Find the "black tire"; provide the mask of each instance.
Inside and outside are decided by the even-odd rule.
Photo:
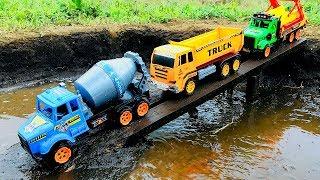
[[[118,126],[122,127],[120,126],[126,126],[130,124],[132,122],[133,118],[133,112],[131,107],[125,106],[123,107],[118,109],[116,113],[117,114],[116,117],[115,122]],[[125,115],[126,114],[128,115]]]
[[[52,147],[52,148],[45,159],[44,159],[43,163],[49,167],[53,167],[60,166],[64,165],[68,163],[73,159],[74,155],[74,150],[70,144],[71,143],[64,142],[60,142],[58,143]],[[57,160],[57,157],[56,157],[59,152],[60,152],[62,148],[66,148],[70,150],[70,157],[66,158],[69,159],[65,162],[62,161],[62,159],[59,163]],[[61,155],[62,157],[64,156],[62,155]]]
[[[142,97],[136,104],[134,108],[134,116],[138,118],[141,118],[145,116],[148,112],[150,108],[150,103],[148,99],[146,97]],[[141,112],[141,105],[142,105],[145,104],[147,105],[147,109],[145,109],[147,112],[145,114]]]
[[[272,48],[269,46],[268,46],[261,52],[261,56],[262,58],[266,58],[270,57],[270,56],[272,52]]]
[[[291,32],[289,36],[287,38],[288,43],[293,43],[295,40],[295,32]]]
[[[240,56],[236,56],[232,61],[231,68],[231,74],[232,74],[236,73],[239,69],[241,65],[241,60]],[[235,67],[235,66],[238,62],[238,66],[236,70]]]
[[[188,96],[189,96],[193,95],[195,91],[197,86],[195,81],[194,79],[191,79],[187,80],[187,81],[184,88],[184,94]]]

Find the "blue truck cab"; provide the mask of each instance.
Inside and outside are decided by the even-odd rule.
[[[69,159],[65,157],[71,156],[71,148],[67,148],[75,142],[75,138],[89,130],[87,120],[91,118],[93,114],[87,106],[82,100],[81,96],[66,89],[65,84],[63,83],[58,86],[47,90],[37,96],[36,101],[36,111],[19,129],[18,134],[22,147],[32,155],[34,159],[40,160],[47,157],[51,154],[55,157],[49,157],[54,159],[58,163],[62,164]],[[61,157],[58,157],[55,151],[60,151]]]

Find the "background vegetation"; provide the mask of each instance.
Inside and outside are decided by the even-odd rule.
[[[109,22],[147,23],[152,22],[164,23],[171,20],[196,19],[225,18],[234,21],[245,21],[252,13],[266,9],[268,5],[268,0],[222,0],[220,1],[214,0],[140,0],[0,0],[0,29],[13,31],[23,29],[31,29],[54,25],[64,25],[81,24],[85,25],[96,24],[101,24]],[[304,0],[305,8],[311,24],[320,25],[320,5],[319,0]]]

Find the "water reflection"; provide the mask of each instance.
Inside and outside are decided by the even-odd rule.
[[[192,119],[186,114],[180,117],[146,137],[150,143],[144,143],[128,148],[115,148],[108,143],[108,132],[99,132],[84,140],[75,161],[74,166],[68,173],[45,171],[36,164],[27,153],[16,144],[0,155],[0,164],[2,168],[0,176],[15,178],[19,177],[40,178],[38,177],[67,179],[88,178],[99,178],[103,177],[116,178],[147,179],[151,178],[192,179],[238,178],[243,179],[318,179],[320,175],[320,155],[317,151],[320,147],[320,96],[318,92],[311,88],[292,92],[288,91],[278,92],[271,91],[261,92],[259,100],[252,106],[245,107],[244,98],[245,94],[238,88],[232,98],[232,103],[227,94],[222,94],[198,107],[199,113],[199,119]],[[24,89],[0,95],[0,112],[12,115],[23,116],[33,111],[35,95],[56,84],[48,84],[44,86]]]
[[[19,89],[15,91],[11,91],[6,93],[0,93],[0,115],[8,115],[21,117],[25,117],[34,112],[35,108],[35,103],[36,95],[37,95],[45,90],[45,89],[56,86],[59,83],[57,82],[53,83],[49,83],[39,86],[34,86],[27,88]],[[67,86],[68,89],[72,89],[72,87],[70,83],[68,83]]]
[[[149,149],[139,161],[133,172],[128,175],[131,178],[145,177],[143,178],[157,177],[178,179],[183,178],[209,179],[214,178],[268,178],[275,179],[291,178],[298,179],[302,178],[315,179],[320,176],[320,154],[316,152],[320,147],[320,119],[319,112],[320,102],[319,95],[303,94],[299,96],[297,93],[287,94],[286,92],[275,95],[267,96],[261,99],[259,105],[246,109],[244,113],[238,121],[224,129],[214,136],[211,131],[207,130],[196,131],[192,133],[183,130],[185,126],[189,126],[190,122],[183,118],[169,125],[171,127],[164,127],[169,135],[171,134],[170,129],[174,125],[175,129],[179,129],[179,133],[184,134],[179,138],[166,138],[165,142],[157,140],[159,134],[166,136],[162,133],[157,132],[150,137],[158,142],[151,148]],[[218,109],[223,108],[228,112],[228,107],[215,106],[209,105],[202,105],[210,108],[220,117]],[[205,117],[210,116],[207,112],[202,112],[200,116]]]

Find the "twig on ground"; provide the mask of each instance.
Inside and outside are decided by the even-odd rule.
[[[304,88],[303,83],[302,81],[300,85],[301,86],[296,87],[298,86],[294,87],[290,86],[283,86],[283,88],[296,89],[303,89]]]
[[[216,134],[220,132],[228,127],[233,124],[234,124],[234,121],[230,122],[232,123],[229,123],[221,128],[220,128],[213,133],[214,134]]]

